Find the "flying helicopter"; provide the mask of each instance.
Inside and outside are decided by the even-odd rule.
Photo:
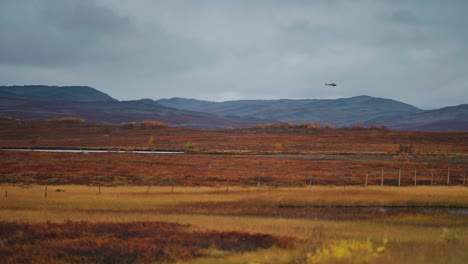
[[[338,86],[334,83],[325,83],[326,86]]]

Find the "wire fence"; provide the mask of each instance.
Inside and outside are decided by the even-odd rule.
[[[452,168],[408,168],[400,167],[402,168],[370,169],[372,170],[363,171],[362,174],[343,174],[338,176],[341,176],[343,185],[353,185],[374,186],[378,185],[383,186],[439,186],[443,185],[447,186],[454,185],[466,185],[466,168]],[[326,178],[318,176],[314,182],[313,176],[308,178],[308,184],[311,185],[315,182],[315,184],[327,184],[327,178],[330,179],[337,176],[332,172],[329,172]]]

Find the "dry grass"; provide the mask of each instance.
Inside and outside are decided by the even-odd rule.
[[[10,122],[0,122],[0,147],[21,147],[125,149],[155,149],[180,150],[189,141],[194,147],[192,154],[177,155],[93,154],[0,151],[0,220],[4,225],[33,230],[54,227],[62,233],[68,233],[67,221],[86,221],[83,226],[116,228],[117,231],[96,236],[103,248],[111,249],[120,231],[143,222],[149,225],[183,224],[186,233],[174,236],[176,242],[191,234],[212,234],[216,237],[231,232],[264,233],[274,238],[288,236],[299,242],[295,248],[269,248],[246,252],[230,252],[218,247],[205,247],[182,258],[143,258],[139,260],[169,261],[182,260],[192,263],[309,263],[316,261],[328,263],[465,263],[468,258],[466,247],[468,231],[468,189],[462,186],[468,151],[468,133],[427,133],[378,130],[312,129],[295,128],[251,129],[227,131],[207,131],[178,128],[145,128],[123,129],[117,126],[97,125],[82,123],[76,125],[41,122]],[[23,252],[32,255],[28,239],[16,245],[24,251],[13,251],[11,238],[0,237],[0,253]],[[144,241],[134,237],[131,244],[117,243],[127,249],[138,249],[141,244],[153,249],[154,233],[144,231]],[[413,151],[406,160],[394,160],[402,146],[410,146]],[[418,172],[418,185],[430,185],[433,171],[435,186],[414,186],[414,169]],[[50,262],[57,252],[52,245],[49,257],[43,254],[42,262]],[[397,185],[398,169],[402,167],[402,187],[386,187]],[[385,187],[379,187],[382,169],[385,169]],[[449,166],[452,186],[444,186]],[[261,192],[256,187],[259,171],[262,179]],[[369,173],[369,187],[363,188],[366,172]],[[106,259],[122,262],[126,259],[113,259],[115,251]],[[95,242],[76,235],[90,246]],[[49,241],[44,242],[60,246],[61,240]],[[183,247],[171,252],[186,252]],[[95,258],[95,263],[107,260]],[[47,198],[44,185],[48,185]],[[308,188],[311,177],[313,186]],[[19,232],[18,237],[27,237]],[[100,195],[98,185],[102,185]]]
[[[65,185],[48,186],[47,198],[45,195],[45,186],[33,185],[0,185],[0,191],[8,191],[8,198],[2,197],[0,208],[33,209],[39,206],[45,209],[64,210],[68,209],[93,210],[109,210],[128,211],[154,210],[163,206],[175,206],[179,204],[187,205],[206,202],[212,203],[240,202],[264,205],[273,204],[300,206],[406,206],[414,207],[425,206],[468,207],[468,188],[459,186],[449,187],[436,186],[404,187],[349,187],[317,186],[298,188],[263,188],[259,191],[255,187],[230,186],[228,192],[225,187],[191,187],[151,186],[148,191],[148,186],[131,186],[101,187],[101,195],[98,195],[99,186]]]
[[[13,120],[2,119],[0,123],[0,146],[6,147],[89,148],[128,148],[181,150],[187,142],[193,143],[197,152],[207,152],[224,153],[228,152],[247,153],[277,153],[276,145],[281,144],[283,152],[302,153],[394,153],[398,148],[399,144],[414,144],[416,152],[427,154],[452,154],[468,152],[468,133],[464,132],[438,133],[407,132],[369,129],[360,130],[338,129],[309,129],[303,128],[285,129],[281,128],[269,129],[212,130],[200,130],[171,127],[146,128],[138,127],[131,129],[124,129],[119,126],[104,125],[84,123],[36,122],[27,121],[21,124]]]
[[[189,154],[155,155],[105,153],[83,155],[79,153],[54,153],[19,151],[0,151],[0,183],[56,185],[66,184],[115,186],[120,185],[172,185],[192,187],[199,186],[225,187],[229,185],[256,186],[259,171],[261,175],[262,186],[300,187],[309,185],[311,179],[313,185],[364,185],[367,172],[369,185],[381,185],[381,171],[384,169],[384,185],[389,186],[397,186],[399,170],[401,166],[401,186],[414,186],[414,170],[417,169],[417,185],[431,185],[431,170],[434,176],[434,185],[446,185],[448,167],[450,167],[450,185],[463,185],[464,164],[455,165],[420,162],[410,162],[402,163],[349,155],[341,155],[330,157],[326,160],[321,160],[319,156],[283,155],[207,155]]]
[[[40,223],[48,221],[59,223],[68,220],[94,222],[171,222],[191,225],[192,230],[205,231],[232,231],[269,234],[277,236],[290,236],[303,241],[296,249],[262,250],[252,253],[227,254],[213,250],[206,258],[194,260],[194,263],[240,263],[248,261],[267,263],[273,259],[280,263],[307,263],[307,256],[315,255],[319,248],[328,247],[338,250],[352,250],[338,248],[353,240],[359,244],[369,240],[376,250],[384,238],[389,240],[385,252],[375,258],[371,258],[371,262],[388,263],[396,261],[410,263],[438,263],[447,260],[446,263],[463,263],[468,255],[463,249],[468,237],[468,223],[466,213],[468,205],[468,193],[466,187],[408,187],[404,188],[390,187],[346,187],[276,188],[269,191],[263,190],[259,192],[255,188],[230,187],[229,192],[225,192],[224,188],[175,188],[172,194],[170,187],[152,187],[147,194],[147,187],[103,187],[100,195],[96,195],[97,187],[68,185],[49,187],[48,198],[44,198],[44,186],[34,186],[24,187],[8,185],[1,185],[0,190],[8,190],[8,198],[2,197],[0,201],[0,221],[15,222]],[[308,215],[307,206],[323,208],[355,205],[364,206],[407,206],[411,208],[437,208],[442,205],[451,205],[465,208],[465,215],[450,214],[446,211],[435,213],[426,213],[405,211],[394,214],[367,214],[366,218],[340,217],[343,211],[325,211],[329,218],[325,219]],[[306,212],[298,216],[294,210],[280,216],[276,215],[281,204],[295,205]],[[348,214],[363,215],[363,211],[352,211]],[[239,207],[224,207],[227,203]],[[203,211],[208,207],[214,209],[210,212]],[[58,188],[65,192],[54,192]],[[330,262],[336,261],[331,257]]]

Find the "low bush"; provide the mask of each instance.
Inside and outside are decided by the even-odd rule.
[[[189,259],[208,255],[208,249],[215,249],[238,252],[252,251],[261,248],[268,248],[273,246],[286,247],[291,246],[291,239],[283,238],[276,238],[270,235],[235,232],[192,231],[188,225],[158,222],[104,223],[78,222],[68,221],[64,223],[53,223],[49,222],[32,224],[11,222],[0,222],[0,258],[3,263],[126,263],[139,262],[143,263],[154,262],[173,262],[177,260]]]

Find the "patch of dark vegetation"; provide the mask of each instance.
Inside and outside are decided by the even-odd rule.
[[[246,252],[274,246],[285,248],[293,246],[293,240],[289,238],[278,238],[264,234],[253,234],[237,232],[192,231],[188,225],[159,222],[142,222],[122,223],[100,222],[96,223],[68,221],[64,223],[53,223],[49,222],[32,224],[12,222],[0,222],[0,258],[3,263],[126,263],[173,262],[181,260],[207,256],[209,248],[235,252]]]
[[[242,216],[262,216],[286,218],[293,218],[316,219],[336,221],[349,220],[360,220],[381,219],[398,216],[407,215],[432,215],[436,214],[443,215],[468,215],[468,210],[465,206],[454,204],[439,205],[417,204],[387,205],[389,206],[373,205],[343,205],[313,204],[279,203],[263,200],[256,200],[246,199],[246,200],[234,202],[206,202],[179,204],[176,208],[170,206],[159,208],[157,212],[169,214],[185,213],[207,215]]]

